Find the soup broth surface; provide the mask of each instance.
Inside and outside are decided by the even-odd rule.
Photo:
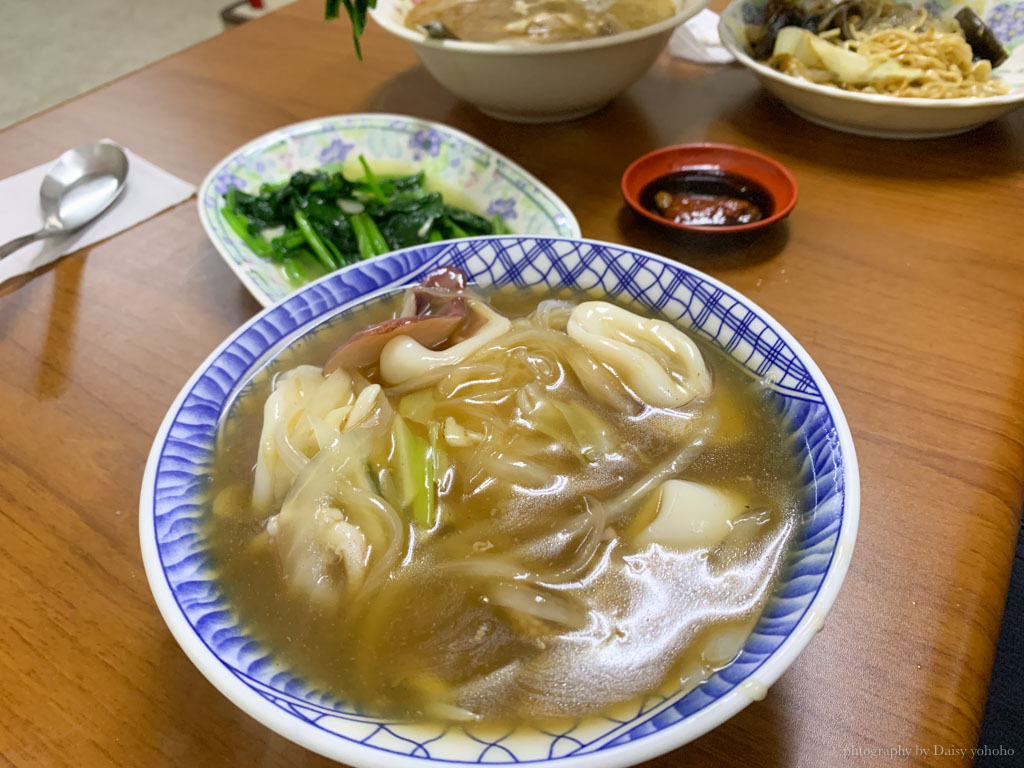
[[[447,481],[439,487],[436,525],[429,532],[410,524],[403,560],[368,598],[314,599],[289,576],[267,534],[267,515],[254,512],[250,499],[264,409],[275,376],[303,363],[321,366],[335,348],[357,330],[397,314],[401,293],[375,300],[338,317],[289,346],[244,388],[223,428],[209,491],[208,535],[220,585],[251,636],[274,651],[275,659],[310,685],[368,713],[397,717],[484,721],[502,726],[547,723],[592,715],[629,716],[644,698],[691,688],[734,659],[761,612],[786,555],[799,510],[798,465],[790,437],[773,404],[773,394],[730,357],[703,340],[696,339],[715,386],[700,402],[672,410],[641,405],[617,410],[594,400],[566,364],[535,344],[502,353],[486,376],[389,398],[418,433],[417,409],[428,408],[433,419],[456,413],[468,431],[486,430],[485,420],[506,428],[502,443],[447,448]],[[677,548],[644,541],[643,534],[658,513],[649,493],[620,518],[616,506],[645,477],[686,450],[703,431],[710,431],[708,446],[677,478],[712,487],[741,502],[724,539],[710,547]],[[538,369],[544,390],[568,409],[579,405],[606,427],[614,447],[591,461],[545,435],[516,426],[520,394]],[[500,290],[483,293],[495,309],[512,318],[535,311],[540,300],[556,298],[576,304],[595,296]],[[578,532],[601,514],[596,539]],[[483,415],[476,423],[464,414],[472,405]],[[649,309],[619,304],[650,318]],[[372,367],[363,373],[372,383],[378,375]],[[519,363],[534,354],[533,368]]]
[[[566,42],[610,35],[646,27],[669,18],[676,13],[672,0],[472,0],[422,0],[407,14],[405,25],[413,30],[438,21],[458,39],[475,42]]]

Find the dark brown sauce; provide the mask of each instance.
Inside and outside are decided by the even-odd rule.
[[[746,177],[715,169],[687,169],[663,176],[648,184],[642,191],[640,197],[641,205],[657,215],[674,222],[694,226],[734,226],[759,221],[770,216],[774,209],[771,195],[762,187]]]

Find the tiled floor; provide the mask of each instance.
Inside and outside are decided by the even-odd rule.
[[[82,2],[63,0],[0,0],[0,129],[10,124],[223,31],[219,11],[232,0],[89,0]],[[291,0],[276,0],[266,5],[277,7]]]

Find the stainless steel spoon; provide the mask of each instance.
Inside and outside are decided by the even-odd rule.
[[[74,232],[92,221],[108,208],[123,190],[128,170],[128,160],[122,148],[110,141],[78,146],[61,155],[42,181],[40,188],[40,201],[45,225],[37,232],[19,237],[0,246],[0,259],[36,240]]]

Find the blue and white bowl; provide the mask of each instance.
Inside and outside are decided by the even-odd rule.
[[[182,389],[156,436],[144,477],[140,503],[140,535],[146,573],[160,611],[179,644],[202,673],[240,708],[283,736],[324,755],[358,767],[414,768],[521,763],[597,768],[632,765],[695,739],[762,697],[818,631],[838,593],[853,553],[859,513],[859,478],[852,439],[841,408],[819,369],[795,340],[758,306],[715,279],[662,257],[618,245],[576,239],[489,236],[411,248],[351,266],[311,284],[246,323],[214,351]],[[626,720],[590,718],[552,734],[525,729],[497,734],[484,728],[425,722],[401,722],[365,715],[340,698],[344,693],[315,690],[278,662],[273,651],[248,636],[210,569],[204,529],[204,494],[218,426],[233,393],[271,353],[371,294],[419,281],[430,269],[452,263],[480,284],[591,288],[639,300],[723,349],[774,389],[777,406],[791,425],[794,444],[803,457],[804,496],[801,521],[779,581],[754,631],[735,661],[692,691],[648,699]]]

